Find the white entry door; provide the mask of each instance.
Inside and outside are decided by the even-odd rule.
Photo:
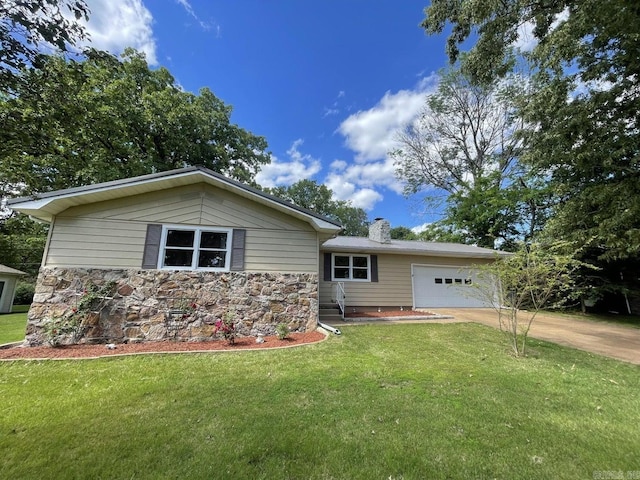
[[[463,307],[483,307],[488,306],[481,300],[472,296],[474,291],[472,285],[476,278],[473,270],[457,267],[435,266],[412,265],[412,280],[414,304],[415,308],[427,308],[448,307],[452,308]]]

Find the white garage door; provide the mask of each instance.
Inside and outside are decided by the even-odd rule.
[[[481,300],[473,297],[472,285],[476,278],[472,270],[456,267],[428,266],[412,265],[412,277],[414,304],[416,308],[457,307],[483,307],[488,306]]]

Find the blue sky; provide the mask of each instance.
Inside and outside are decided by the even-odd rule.
[[[402,183],[395,178],[393,162],[386,153],[394,147],[394,135],[398,128],[416,117],[427,95],[436,88],[435,73],[447,64],[444,47],[445,36],[428,37],[419,26],[427,0],[327,0],[320,2],[297,0],[230,0],[213,2],[209,0],[87,0],[92,13],[88,26],[93,46],[118,54],[128,45],[145,52],[152,67],[166,66],[185,90],[196,92],[202,87],[209,87],[217,97],[233,107],[232,122],[267,139],[272,157],[271,165],[264,167],[257,180],[264,186],[287,185],[308,177],[333,189],[337,199],[348,200],[367,211],[370,218],[385,217],[395,226],[414,227],[439,218],[424,211],[418,198],[407,199],[402,196]]]

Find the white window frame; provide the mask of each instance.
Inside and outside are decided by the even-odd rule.
[[[371,256],[368,254],[359,254],[337,253],[332,253],[331,260],[331,275],[332,281],[339,282],[371,282]],[[363,257],[367,258],[367,279],[353,279],[353,257]],[[349,268],[349,278],[335,278],[335,267],[336,269],[335,261],[335,256],[344,257],[349,257],[349,266],[338,266],[338,268]],[[358,266],[354,268],[364,270]]]
[[[181,270],[190,271],[194,270],[205,271],[229,272],[231,259],[232,243],[233,229],[229,228],[180,225],[163,225],[162,236],[158,261],[158,269],[167,270]],[[190,266],[164,266],[165,252],[167,248],[166,243],[169,230],[177,230],[194,232],[194,240],[192,262]],[[223,233],[227,233],[227,238],[225,260],[225,267],[197,267],[199,257],[201,232]]]

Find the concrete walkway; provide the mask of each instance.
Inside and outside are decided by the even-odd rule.
[[[541,313],[537,316],[532,325],[529,336],[535,338],[591,352],[640,365],[640,328],[604,322],[576,319],[560,314]],[[492,309],[473,308],[455,309],[431,309],[435,314],[452,316],[455,321],[464,321],[475,322],[498,328],[497,313]]]

